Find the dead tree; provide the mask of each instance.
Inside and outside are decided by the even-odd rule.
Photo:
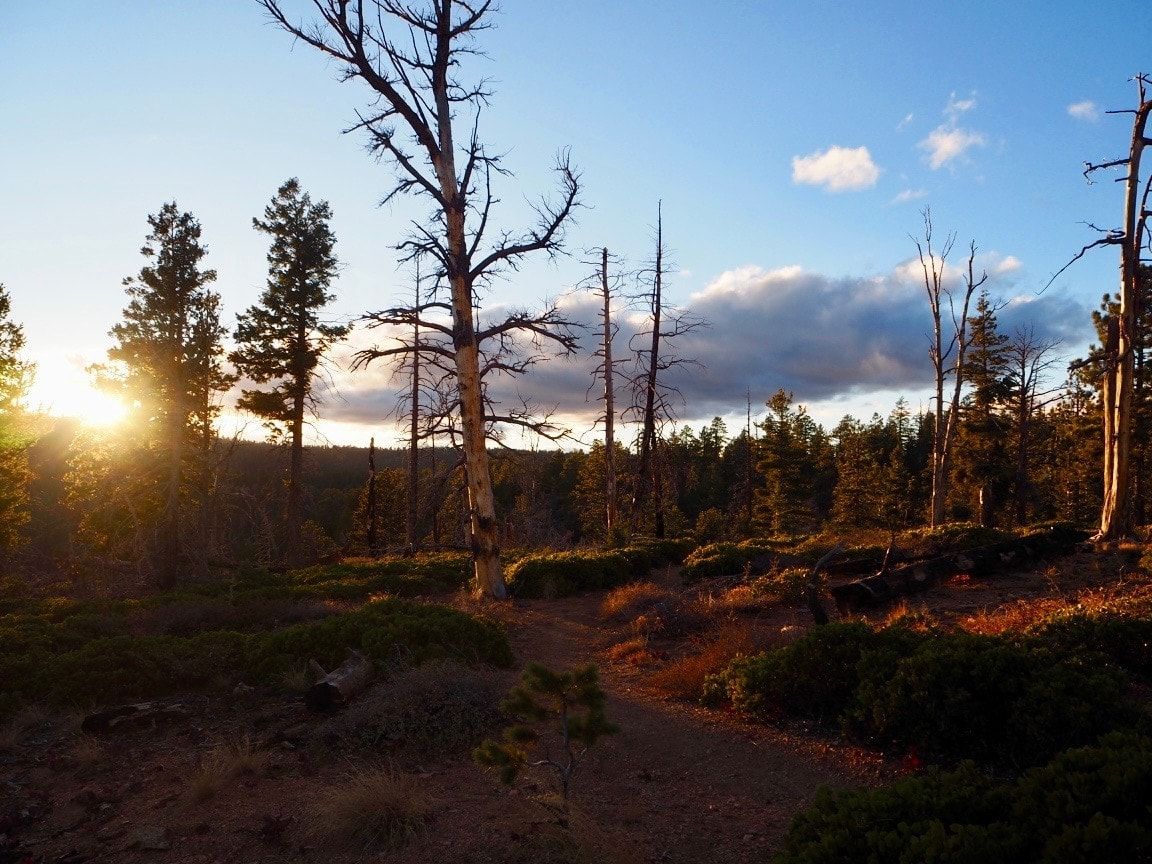
[[[1094,247],[1111,245],[1120,247],[1120,284],[1117,315],[1109,317],[1104,349],[1101,399],[1104,441],[1104,495],[1099,529],[1093,540],[1114,541],[1126,536],[1132,528],[1132,495],[1130,465],[1134,396],[1135,350],[1140,341],[1137,325],[1140,317],[1140,270],[1142,250],[1148,245],[1147,230],[1149,192],[1152,187],[1152,173],[1145,181],[1141,179],[1141,162],[1144,148],[1152,143],[1147,130],[1152,101],[1148,96],[1148,87],[1152,80],[1148,75],[1135,76],[1138,90],[1138,108],[1106,112],[1112,114],[1129,113],[1134,115],[1129,153],[1127,157],[1100,163],[1085,163],[1084,175],[1090,183],[1096,172],[1123,166],[1125,174],[1116,180],[1126,184],[1122,228],[1104,229],[1089,225],[1104,236],[1084,247],[1051,278],[1049,285],[1070,266]]]
[[[485,434],[494,418],[486,414],[482,376],[483,340],[542,334],[547,328],[538,317],[515,315],[481,330],[477,323],[478,290],[502,269],[515,269],[524,256],[538,251],[553,255],[560,249],[565,224],[578,204],[579,179],[564,152],[556,163],[562,191],[557,201],[537,204],[537,226],[518,236],[505,230],[493,242],[487,239],[496,200],[492,184],[495,175],[505,173],[497,156],[488,155],[478,136],[479,115],[490,94],[484,82],[472,83],[459,78],[462,61],[478,52],[473,37],[490,26],[491,0],[436,0],[428,3],[393,0],[311,0],[320,20],[312,25],[290,21],[280,0],[258,0],[274,21],[291,35],[336,61],[345,80],[359,79],[374,92],[376,98],[351,129],[367,132],[372,151],[396,165],[397,182],[384,201],[409,193],[428,198],[434,207],[429,222],[415,224],[411,235],[397,246],[405,260],[428,257],[435,262],[448,289],[451,324],[442,331],[452,346],[439,355],[453,366],[468,491],[471,541],[477,590],[498,598],[506,597],[498,544],[498,531]],[[471,113],[463,145],[458,143],[456,121]]]
[[[631,517],[631,533],[636,534],[646,501],[651,493],[654,533],[657,538],[665,537],[663,476],[658,464],[659,428],[663,422],[675,418],[675,401],[683,401],[680,392],[667,381],[667,373],[682,365],[698,365],[697,361],[680,356],[670,349],[669,341],[705,326],[707,322],[666,306],[662,283],[669,267],[662,235],[662,207],[659,203],[655,241],[656,249],[652,267],[640,275],[651,277],[651,287],[639,298],[647,306],[650,317],[649,330],[635,334],[633,338],[648,339],[648,347],[633,350],[636,363],[636,373],[632,380],[633,402],[628,413],[639,421],[638,464],[634,484]]]
[[[1060,344],[1059,340],[1043,338],[1037,334],[1033,325],[1027,325],[1017,328],[1008,346],[1011,407],[1015,429],[1015,466],[1013,483],[1015,511],[1015,521],[1018,526],[1026,523],[1031,495],[1031,442],[1033,422],[1037,411],[1060,398],[1064,387],[1048,388],[1044,386],[1048,373],[1060,359],[1053,353]]]
[[[609,263],[619,265],[619,261],[611,256],[605,246],[600,250],[596,273],[591,283],[592,289],[601,302],[601,334],[600,347],[592,354],[598,361],[589,393],[594,386],[597,379],[602,383],[602,393],[600,397],[605,405],[600,420],[604,425],[605,465],[605,496],[606,542],[611,543],[618,528],[618,503],[615,441],[615,366],[623,362],[623,358],[613,358],[613,340],[619,330],[612,317],[612,302],[619,292],[620,275],[609,277]]]
[[[944,522],[953,444],[956,437],[965,358],[970,341],[967,332],[969,306],[973,295],[988,279],[987,272],[975,277],[976,244],[972,241],[966,268],[959,314],[956,307],[956,295],[946,282],[946,262],[955,242],[955,234],[948,235],[939,251],[933,249],[933,229],[930,211],[926,208],[923,212],[924,233],[923,242],[913,236],[917,249],[933,323],[933,332],[930,338],[929,354],[933,365],[935,390],[933,400],[935,404],[931,474],[930,525],[936,527]],[[952,379],[952,391],[945,410],[945,388],[950,375]],[[945,328],[949,323],[952,330],[945,336]]]
[[[369,556],[374,557],[378,554],[377,521],[377,476],[376,472],[374,436],[370,440],[368,455],[368,466],[369,464],[366,507],[366,543]]]

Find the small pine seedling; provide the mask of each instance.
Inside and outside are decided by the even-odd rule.
[[[586,753],[601,737],[619,731],[605,716],[605,695],[599,684],[597,669],[594,664],[558,673],[534,662],[526,667],[519,685],[512,690],[501,707],[518,722],[504,730],[502,740],[486,739],[473,753],[474,760],[481,765],[497,769],[503,782],[512,785],[522,769],[528,767],[544,768],[552,773],[565,813],[568,805],[571,783],[577,768]],[[559,719],[559,729],[548,735],[541,735],[537,727],[550,718]]]

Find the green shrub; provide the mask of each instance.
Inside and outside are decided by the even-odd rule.
[[[1121,613],[1089,614],[1080,611],[1050,619],[1029,631],[1034,641],[1057,652],[1070,655],[1092,653],[1104,655],[1118,666],[1145,679],[1152,679],[1152,618],[1133,616]]]
[[[952,522],[932,528],[913,529],[903,532],[897,540],[897,546],[903,550],[922,555],[943,555],[1012,540],[1014,536],[1008,532],[968,522]]]
[[[393,662],[397,657],[417,663],[434,658],[449,658],[468,662],[483,661],[505,666],[511,662],[511,650],[504,630],[498,625],[443,606],[387,599],[371,602],[353,612],[265,632],[206,632],[188,636],[117,636],[97,638],[74,650],[52,652],[41,649],[0,655],[0,679],[5,680],[5,694],[27,701],[74,703],[158,695],[204,685],[221,676],[232,674],[257,682],[275,683],[287,672],[300,669],[311,658],[328,668],[340,664],[350,648],[360,649],[377,661]]]
[[[1146,737],[1113,734],[1094,745],[1061,754],[1044,767],[1033,769],[1014,783],[994,782],[968,762],[947,773],[934,769],[875,790],[821,791],[813,805],[794,818],[776,864],[873,864],[877,862],[970,862],[974,864],[1119,864],[1152,860],[1152,742]]]
[[[1050,652],[990,637],[956,634],[928,638],[891,670],[871,670],[857,693],[857,708],[852,718],[861,734],[898,749],[912,748],[924,758],[947,761],[968,758],[987,763],[1033,765],[1068,747],[1083,744],[1118,724],[1127,714],[1124,678],[1113,669],[1097,667],[1093,662],[1060,658]]]
[[[681,573],[685,581],[692,582],[710,578],[740,574],[749,563],[758,558],[774,553],[775,549],[758,541],[741,543],[723,542],[702,546],[693,551],[684,561]]]
[[[1066,747],[1080,745],[1111,729],[1130,727],[1136,719],[1123,675],[1097,654],[1065,655],[1032,644],[968,634],[921,634],[895,627],[876,631],[859,622],[818,627],[791,645],[735,661],[705,688],[712,697],[726,696],[736,708],[766,720],[797,716],[841,725],[859,738],[899,751],[911,751],[928,760],[949,762],[968,758],[1005,767],[1036,765]]]
[[[515,597],[528,598],[569,596],[587,591],[616,587],[628,581],[636,575],[628,558],[621,553],[586,550],[567,552],[545,553],[525,556],[508,568],[505,575],[509,591]]]
[[[791,645],[751,657],[738,658],[722,676],[722,686],[734,707],[763,718],[790,716],[818,719],[827,722],[838,721],[854,703],[864,669],[876,672],[893,666],[900,657],[910,653],[919,636],[899,629],[877,631],[862,623],[837,623],[814,629]]]

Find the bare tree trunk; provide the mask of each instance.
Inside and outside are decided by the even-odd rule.
[[[370,440],[368,456],[369,470],[366,509],[366,544],[369,557],[376,557],[378,553],[377,524],[377,501],[376,472],[374,436]]]
[[[926,209],[923,213],[924,229],[924,244],[914,238],[917,247],[933,322],[933,333],[929,351],[934,370],[935,406],[931,471],[931,492],[929,514],[930,528],[944,523],[953,445],[958,427],[960,398],[963,381],[963,368],[968,342],[967,329],[968,311],[972,294],[988,280],[986,272],[978,279],[974,275],[975,242],[970,245],[961,315],[956,315],[955,298],[945,284],[945,263],[955,241],[955,235],[949,235],[938,253],[934,252],[932,244],[932,226],[930,212]],[[943,308],[946,300],[953,332],[945,340]],[[953,375],[951,397],[945,412],[945,382],[949,374]],[[954,362],[949,367],[949,360],[955,356]]]
[[[651,300],[652,326],[648,368],[645,373],[644,406],[638,468],[636,478],[636,485],[632,505],[632,533],[636,532],[638,522],[652,483],[652,466],[655,441],[655,406],[661,330],[663,249],[662,236],[662,205],[658,204],[655,269]]]
[[[303,354],[308,347],[303,315],[297,323],[296,344],[296,361],[294,365],[298,365],[293,383],[293,398],[291,424],[291,451],[287,494],[286,521],[287,532],[286,559],[289,566],[297,566],[302,563],[303,553],[301,546],[302,510],[302,492],[301,487],[303,452],[303,430],[308,374],[298,366],[303,362]]]
[[[603,324],[602,344],[605,411],[605,482],[606,504],[606,532],[609,542],[613,541],[614,532],[617,525],[616,484],[614,430],[614,370],[612,352],[613,335],[610,304],[611,299],[608,277],[608,249],[604,246],[601,257],[601,289],[603,304],[602,320]]]
[[[420,328],[418,318],[414,324],[413,336],[412,375],[410,398],[410,428],[407,507],[406,520],[406,545],[409,553],[413,553],[417,549],[419,474],[419,439],[418,432],[420,396]],[[417,270],[416,279],[416,307],[420,306],[420,276]]]
[[[1096,540],[1118,540],[1131,531],[1131,480],[1129,466],[1133,417],[1134,348],[1138,341],[1137,327],[1139,299],[1139,264],[1147,212],[1145,208],[1148,192],[1146,187],[1141,201],[1141,160],[1144,147],[1150,142],[1145,133],[1152,102],[1146,99],[1144,79],[1140,79],[1140,104],[1135,114],[1131,144],[1127,164],[1123,233],[1118,239],[1121,248],[1119,309],[1114,350],[1107,352],[1103,398],[1104,430],[1104,491],[1100,525]]]

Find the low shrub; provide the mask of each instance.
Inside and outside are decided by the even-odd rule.
[[[918,528],[905,531],[896,539],[896,545],[904,552],[918,556],[937,556],[1012,540],[1014,535],[1005,531],[968,522],[954,522],[931,528]]]
[[[501,626],[447,607],[388,598],[368,603],[356,611],[265,632],[214,631],[187,636],[114,636],[97,638],[73,650],[49,651],[42,648],[0,655],[0,675],[8,695],[18,700],[75,703],[158,695],[201,686],[228,674],[246,677],[255,682],[275,683],[313,658],[328,668],[342,662],[349,648],[357,648],[379,661],[394,662],[398,655],[417,663],[430,659],[449,658],[506,665],[511,662],[511,649]]]
[[[503,687],[490,672],[470,668],[451,660],[432,662],[420,667],[403,667],[389,678],[360,697],[341,713],[326,722],[318,732],[319,736],[389,754],[392,758],[421,763],[443,759],[472,748],[501,724],[504,719],[499,704],[504,694]]]
[[[931,761],[950,761],[968,758],[990,764],[1025,766],[1038,764],[1065,748],[1083,744],[1123,722],[1128,712],[1124,679],[1116,670],[1098,665],[1093,658],[1065,658],[1035,647],[966,633],[925,639],[910,655],[900,660],[891,672],[880,667],[869,670],[856,694],[857,708],[851,718],[862,735],[900,750],[911,749]]]
[[[711,686],[722,690],[736,708],[764,719],[774,719],[788,716],[815,719],[830,723],[839,722],[855,703],[856,692],[867,673],[893,669],[901,658],[910,654],[919,638],[916,634],[898,629],[876,631],[862,622],[832,624],[816,628],[792,644],[754,656],[739,658]]]
[[[622,553],[587,550],[577,551],[533,554],[523,557],[508,568],[505,575],[510,595],[523,598],[552,598],[568,596],[588,591],[616,587],[630,580],[634,575],[633,566]]]
[[[1092,746],[1062,753],[1045,766],[1033,769],[1016,782],[995,782],[968,762],[949,772],[934,769],[878,789],[843,791],[822,790],[813,805],[795,817],[785,839],[776,864],[872,864],[876,862],[996,862],[1000,864],[1118,864],[1152,860],[1152,812],[1146,804],[1152,797],[1152,740],[1139,736],[1112,734]]]
[[[1080,745],[1111,729],[1128,728],[1137,718],[1126,694],[1125,678],[1099,655],[1058,653],[1037,644],[969,634],[920,633],[898,627],[875,630],[859,622],[818,627],[791,645],[737,660],[705,686],[709,694],[726,697],[738,709],[767,720],[794,716],[839,725],[861,739],[901,752],[910,751],[927,760],[949,762],[969,758],[1007,768],[1036,765],[1066,747]]]
[[[777,550],[762,541],[752,542],[746,541],[742,543],[723,542],[711,544],[697,548],[684,560],[681,574],[686,581],[691,582],[722,576],[736,575],[742,573],[746,566],[756,559],[772,554]]]
[[[1094,653],[1105,656],[1116,665],[1145,680],[1152,679],[1152,617],[1135,617],[1122,613],[1106,612],[1094,614],[1085,612],[1058,615],[1030,629],[1029,634],[1036,643],[1067,655]]]

